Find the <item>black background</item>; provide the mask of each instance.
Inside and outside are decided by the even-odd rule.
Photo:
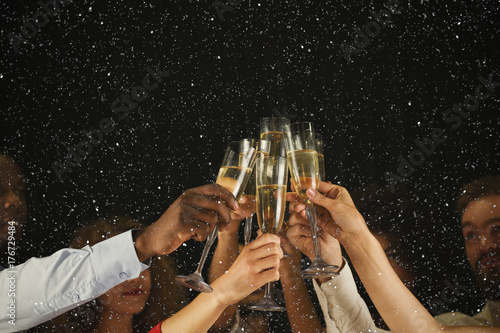
[[[24,17],[29,18],[41,8],[33,1],[8,1],[0,3],[2,48],[0,76],[2,148],[20,163],[28,181],[30,215],[24,250],[31,255],[47,255],[64,245],[70,230],[87,220],[112,213],[128,214],[146,223],[153,223],[184,190],[214,181],[227,140],[258,135],[258,118],[287,113],[295,121],[312,121],[324,135],[328,179],[353,191],[376,183],[385,188],[384,172],[397,172],[399,155],[407,157],[416,147],[414,141],[430,137],[433,128],[444,128],[447,139],[405,180],[407,200],[420,203],[412,218],[398,221],[413,232],[408,241],[418,260],[422,286],[417,297],[428,307],[455,277],[468,291],[443,309],[474,313],[484,299],[477,291],[465,257],[454,203],[460,185],[484,174],[499,174],[499,88],[455,130],[442,119],[445,111],[474,92],[480,75],[500,81],[499,3],[495,1],[401,2],[402,9],[359,54],[353,54],[351,64],[344,57],[339,45],[355,41],[354,27],[362,28],[373,19],[369,12],[384,9],[383,1],[267,2],[243,1],[221,20],[211,2],[173,1],[125,1],[82,1],[61,5],[58,13],[16,53],[8,41],[9,32],[20,34]],[[96,129],[103,118],[116,119],[116,127],[81,163],[59,181],[53,172],[52,163],[64,161],[68,146],[75,146],[85,138],[82,131]],[[142,82],[147,66],[158,67],[171,73],[122,121],[111,111],[111,102]],[[174,254],[181,273],[193,272],[203,245],[190,240]]]

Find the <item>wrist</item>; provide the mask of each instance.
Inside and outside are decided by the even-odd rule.
[[[145,231],[137,229],[133,229],[135,230],[132,230],[132,238],[133,242],[136,252],[138,258],[140,262],[143,262],[150,258],[154,255],[149,248],[149,243],[146,236],[145,235]]]
[[[364,228],[363,230],[356,234],[349,235],[349,236],[344,238],[341,243],[344,248],[350,256],[366,255],[370,253],[368,249],[372,246],[373,241],[378,242],[368,228]]]
[[[234,303],[238,302],[238,300],[232,300],[230,296],[231,296],[231,294],[227,292],[223,291],[226,289],[223,286],[222,288],[224,277],[222,276],[215,281],[211,284],[211,286],[213,290],[214,291],[208,295],[213,295],[213,299],[214,305],[215,307],[221,310],[223,310],[228,306]]]

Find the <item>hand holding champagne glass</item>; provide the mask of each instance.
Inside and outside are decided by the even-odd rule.
[[[216,183],[229,190],[235,197],[238,202],[250,178],[255,164],[256,154],[256,150],[249,141],[245,141],[250,139],[242,139],[244,140],[230,142],[227,147],[218,175]],[[217,223],[211,234],[208,237],[198,266],[196,270],[193,274],[186,276],[180,275],[176,276],[176,281],[188,287],[201,292],[213,292],[212,288],[204,281],[201,272],[211,246],[216,238],[219,229]]]
[[[285,141],[290,172],[292,177],[292,182],[298,195],[306,204],[306,212],[311,228],[315,257],[311,265],[302,271],[304,278],[310,278],[325,277],[337,275],[338,266],[326,264],[321,258],[321,250],[319,241],[318,228],[314,204],[308,198],[306,192],[308,188],[318,189],[319,183],[319,164],[316,137],[312,123],[303,122],[301,123],[296,123],[285,126]]]
[[[278,234],[283,224],[286,207],[287,169],[287,162],[286,158],[282,157],[263,156],[258,158],[256,164],[257,207],[257,216],[260,229],[264,233],[269,233]],[[265,289],[265,294],[262,300],[256,304],[247,307],[252,310],[269,311],[285,311],[286,309],[275,302],[272,298],[270,292],[271,284],[267,283]]]

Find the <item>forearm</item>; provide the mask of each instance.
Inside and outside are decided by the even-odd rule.
[[[126,232],[90,247],[86,247],[82,249],[63,249],[48,257],[42,258],[34,258],[23,264],[0,273],[0,332],[12,332],[30,328],[53,318],[99,296],[113,287],[127,280],[138,277],[141,271],[148,267],[139,261],[132,243],[130,232]],[[7,314],[11,300],[15,300],[15,326],[7,322],[12,319]],[[12,277],[11,281],[15,284],[12,297],[7,297],[11,286],[8,277]]]
[[[219,233],[218,243],[212,259],[209,271],[209,283],[213,282],[222,275],[227,272],[236,259],[239,253],[238,248],[238,239],[237,234],[231,233],[232,234]],[[233,322],[234,317],[237,310],[237,305],[229,305],[220,315],[215,322],[214,329],[218,332],[225,331],[229,329]]]
[[[211,283],[223,274],[228,271],[238,256],[239,255],[238,244],[238,235],[233,233],[229,234],[219,233],[218,242],[211,263],[209,270],[209,283]]]
[[[377,309],[393,332],[437,332],[441,330],[441,327],[420,303],[403,284],[390,265],[379,243],[368,230],[366,230],[357,235],[346,239],[343,244],[365,288],[369,294]]]
[[[324,328],[323,328],[316,312],[312,301],[308,294],[307,286],[306,285],[299,269],[289,264],[283,264],[287,266],[282,268],[285,272],[280,279],[283,289],[288,318],[292,329],[294,333],[305,332],[324,332]]]
[[[215,287],[213,293],[201,293],[188,305],[174,315],[163,322],[161,326],[161,331],[164,333],[198,333],[207,332],[224,310],[226,306],[219,296]]]

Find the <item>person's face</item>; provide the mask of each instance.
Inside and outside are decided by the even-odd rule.
[[[21,171],[18,165],[12,160],[4,156],[0,155],[0,250],[8,245],[9,231],[14,240],[18,241],[21,235],[22,229],[27,216],[27,208],[25,198],[25,185]],[[12,229],[13,225],[15,228],[15,234]]]
[[[402,261],[404,260],[401,256],[400,251],[398,248],[398,244],[392,244],[388,235],[384,233],[375,235],[375,238],[379,241],[392,267],[398,276],[405,285],[410,289],[414,288],[415,277],[414,273],[406,267],[409,263]]]
[[[472,267],[475,272],[478,285],[488,298],[498,300],[500,299],[500,253],[499,249],[500,239],[500,195],[492,195],[483,197],[469,204],[462,215],[461,222],[465,245],[466,253]]]
[[[112,312],[118,315],[133,315],[141,312],[144,308],[150,293],[151,281],[151,277],[149,269],[143,271],[139,277],[135,279],[126,281],[116,286],[98,298],[98,300],[105,310]]]

